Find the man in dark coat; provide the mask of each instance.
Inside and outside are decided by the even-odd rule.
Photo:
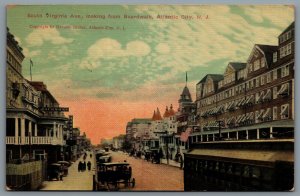
[[[89,172],[91,169],[91,162],[89,160],[87,164],[88,170]]]

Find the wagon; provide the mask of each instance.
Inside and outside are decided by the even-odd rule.
[[[127,187],[131,186],[133,188],[135,185],[135,179],[130,177],[132,177],[132,169],[129,163],[123,162],[125,163],[121,163],[117,162],[118,163],[102,163],[98,164],[97,173],[98,171],[98,182],[102,185],[106,185],[108,189],[112,189],[110,188],[113,187],[118,190],[120,184],[124,184],[126,188]]]

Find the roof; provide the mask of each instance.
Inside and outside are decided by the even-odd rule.
[[[28,81],[28,80],[26,81],[30,83],[30,85],[31,85],[38,91],[40,91],[46,93],[54,102],[58,103],[58,102],[54,97],[48,90],[46,85],[41,81]]]
[[[279,47],[271,45],[267,45],[255,44],[264,52],[266,59],[268,65],[271,65],[273,61],[273,53],[278,50],[276,49]]]
[[[185,86],[180,96],[179,102],[183,102],[181,101],[188,102],[192,102],[192,100],[190,92],[187,86]]]
[[[125,162],[112,162],[110,163],[100,163],[99,165],[111,166],[115,166],[116,164],[116,166],[121,165],[131,165],[129,163]]]
[[[217,82],[221,80],[223,80],[224,76],[221,74],[207,74],[205,77],[200,80],[197,84],[202,83],[204,83],[206,81],[207,77],[211,77],[213,81]]]
[[[292,151],[280,151],[264,150],[260,150],[228,149],[195,149],[186,154],[188,155],[193,155],[204,156],[214,158],[229,159],[242,160],[246,161],[247,160],[252,161],[267,162],[284,161],[293,162],[294,160],[294,152]]]
[[[238,71],[245,68],[247,64],[248,63],[234,62],[229,62],[230,65],[237,71]]]
[[[162,120],[162,117],[160,113],[159,108],[157,108],[156,112],[155,109],[151,120],[154,121],[158,120]]]
[[[295,23],[296,22],[292,22],[279,36],[278,37],[290,30],[290,29],[294,27]]]
[[[149,118],[136,118],[132,119],[131,123],[134,124],[144,123],[148,123],[152,120]]]

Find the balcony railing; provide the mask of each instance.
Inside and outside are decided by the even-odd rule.
[[[21,139],[21,137],[18,137],[16,141],[16,138],[13,136],[7,136],[6,139],[6,144],[20,145],[27,145],[31,144],[33,145],[37,144],[38,145],[48,145],[46,144],[53,145],[64,145],[65,143],[65,141],[60,138],[50,137],[39,136],[25,137],[23,142]]]

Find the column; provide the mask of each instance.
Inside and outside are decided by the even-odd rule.
[[[237,130],[236,135],[236,139],[239,140],[239,132]]]
[[[274,138],[273,137],[273,127],[270,127],[270,139]]]
[[[257,131],[257,139],[260,139],[260,132],[258,128]]]
[[[34,130],[34,136],[37,136],[37,123],[35,123]]]
[[[56,133],[56,123],[54,121],[53,128],[53,136],[56,137],[57,136]]]
[[[30,140],[29,143],[30,145],[32,142],[32,136],[31,138],[32,134],[32,123],[33,122],[29,121],[29,124],[28,137],[29,135],[28,139]]]
[[[213,135],[213,141],[215,141],[215,134],[211,134]]]
[[[19,132],[19,123],[18,122],[19,118],[16,117],[15,120],[15,142],[13,143],[18,144]]]
[[[249,138],[248,134],[248,130],[246,130],[246,140],[250,139]]]
[[[228,131],[227,134],[227,138],[231,137],[230,136]]]
[[[21,144],[25,144],[25,118],[21,118]]]

